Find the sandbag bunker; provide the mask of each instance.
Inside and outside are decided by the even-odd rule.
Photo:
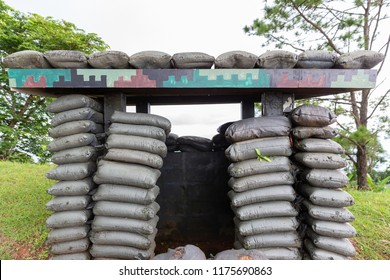
[[[179,137],[171,132],[171,124],[168,119],[153,114],[113,112],[108,129],[104,131],[103,106],[91,97],[78,94],[59,97],[48,106],[48,111],[54,114],[49,133],[53,140],[47,147],[53,153],[52,162],[58,166],[46,174],[48,178],[58,181],[46,191],[54,197],[47,203],[46,208],[54,213],[45,222],[50,231],[47,240],[52,260],[65,259],[81,260],[96,259],[211,259],[263,259],[286,260],[311,259],[347,259],[354,256],[355,250],[348,238],[355,236],[356,231],[350,223],[355,217],[346,208],[354,203],[353,198],[341,188],[348,184],[348,179],[342,170],[346,165],[343,148],[331,139],[337,135],[337,131],[330,126],[336,121],[336,116],[324,107],[310,105],[299,106],[284,116],[256,117],[227,123],[220,126],[212,140],[194,136]],[[161,191],[157,183],[167,152],[201,152],[223,150],[230,163],[227,172],[231,178],[226,183],[226,194],[229,198],[234,215],[235,241],[230,250],[223,251],[214,256],[205,256],[201,249],[192,245],[180,246],[155,256],[159,204],[155,201]]]

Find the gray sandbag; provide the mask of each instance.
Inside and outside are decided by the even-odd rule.
[[[49,257],[49,260],[90,260],[91,258],[91,256],[88,251],[84,251],[86,252],[75,253],[69,254],[53,255]]]
[[[238,162],[231,163],[228,167],[228,172],[230,176],[234,177],[239,178],[247,176],[267,173],[282,172],[286,172],[291,170],[291,165],[290,161],[288,157],[283,157],[275,156],[270,158],[269,156],[270,162],[266,161],[260,161],[257,159],[251,159]]]
[[[119,123],[139,125],[145,125],[158,127],[163,129],[167,136],[170,132],[171,128],[171,123],[167,118],[160,116],[152,114],[140,113],[132,113],[126,112],[114,111],[113,115],[111,117],[111,123]]]
[[[274,247],[282,247],[299,248],[301,245],[301,240],[298,235],[296,231],[290,231],[286,232],[280,232],[268,233],[253,235],[244,237],[237,235],[239,240],[245,249],[254,249]]]
[[[112,245],[106,245],[92,244],[90,249],[90,253],[94,259],[102,258],[107,259],[112,259],[135,260],[148,260],[154,256],[154,251],[155,245],[151,247],[151,248],[147,250],[143,250],[131,247],[126,246]]]
[[[215,260],[267,260],[266,256],[260,251],[256,249],[249,250],[243,249],[231,249],[229,250],[225,250],[218,253],[212,258]]]
[[[80,210],[76,211],[68,211],[56,212],[51,215],[46,221],[46,227],[49,228],[58,228],[75,227],[82,226],[86,225],[88,221],[91,217],[92,215],[92,211],[90,210]]]
[[[349,182],[348,178],[344,171],[340,170],[330,169],[310,169],[303,171],[300,177],[314,187],[327,188],[342,188],[346,186]]]
[[[226,131],[230,125],[236,122],[237,121],[230,121],[232,122],[227,122],[221,125],[217,128],[217,132],[221,134],[225,134]]]
[[[225,137],[230,143],[234,143],[257,138],[273,137],[282,136],[288,136],[291,130],[291,124],[290,120],[286,117],[282,116],[278,116],[272,117],[257,117],[245,119],[236,122],[230,125],[227,129],[225,133]]]
[[[139,249],[147,250],[151,247],[155,237],[157,231],[156,229],[153,235],[146,236],[136,233],[120,231],[98,231],[100,232],[91,231],[90,235],[90,239],[93,244],[106,245],[112,245],[127,246]]]
[[[159,193],[160,189],[156,186],[151,189],[146,189],[129,186],[118,185],[108,184],[100,184],[96,192],[92,197],[94,201],[111,201],[126,202],[144,205],[147,205],[155,201]]]
[[[336,122],[337,118],[335,114],[326,108],[320,106],[309,104],[305,104],[295,108],[291,111],[290,116],[292,121],[295,126],[316,127],[324,127],[332,124]]]
[[[214,151],[225,151],[227,147],[228,148],[230,144],[226,139],[224,134],[217,134],[213,136],[211,140],[212,140],[213,148]]]
[[[90,145],[91,146],[95,147],[99,145],[99,143],[96,137],[96,135],[89,133],[79,133],[81,134],[77,134],[58,138],[51,142],[47,145],[47,149],[51,152],[57,152],[74,148],[82,147]]]
[[[258,58],[258,56],[254,54],[244,51],[230,51],[219,55],[215,60],[215,68],[217,69],[221,68],[234,69],[250,69],[255,68]]]
[[[381,53],[375,51],[367,50],[359,50],[343,54],[338,57],[335,64],[335,68],[350,69],[371,69],[384,60],[385,56]]]
[[[57,243],[52,244],[49,250],[51,252],[50,253],[58,255],[61,254],[67,254],[84,252],[88,250],[90,244],[90,240],[88,238],[84,238],[82,239],[69,241]]]
[[[302,183],[297,186],[297,190],[300,194],[306,198],[312,203],[316,205],[322,206],[333,207],[345,207],[350,206],[354,204],[354,198],[349,194],[341,189],[337,188],[336,189],[332,189],[313,187],[307,184]]]
[[[267,259],[272,260],[301,260],[302,258],[299,248],[281,247],[271,247],[269,248],[261,248],[255,249],[258,251],[262,253]]]
[[[328,139],[306,138],[307,139],[298,140],[294,142],[294,148],[295,148],[301,151],[308,152],[326,153],[343,154],[345,151],[343,147],[338,143],[332,140]]]
[[[176,247],[175,249],[168,249],[167,253],[162,253],[154,257],[153,260],[206,260],[206,257],[202,250],[199,247],[189,244],[188,245]]]
[[[309,239],[305,239],[304,242],[304,246],[311,258],[311,259],[316,260],[348,260],[348,257],[332,252],[321,249],[316,247]]]
[[[86,54],[80,51],[72,50],[50,50],[52,51],[48,51],[44,52],[44,56],[46,60],[50,63],[51,66],[55,68],[74,69],[80,69],[87,68],[89,67],[88,62],[88,58]]]
[[[96,161],[98,154],[97,150],[95,147],[91,146],[85,146],[83,147],[73,148],[60,151],[56,152],[51,158],[52,162],[58,165],[68,164],[73,163],[81,163],[91,161]]]
[[[95,215],[115,217],[129,218],[142,220],[146,221],[154,218],[161,207],[155,202],[148,205],[144,205],[129,203],[120,202],[102,201],[97,201],[93,208],[93,212]]]
[[[85,195],[92,191],[96,186],[91,177],[80,180],[72,181],[61,181],[56,183],[49,188],[46,192],[51,195],[58,196],[80,196]]]
[[[180,150],[182,150],[182,147],[191,147],[195,150],[193,151],[198,151],[207,152],[212,151],[213,147],[212,140],[204,137],[194,136],[180,136],[182,137],[178,137],[177,142],[179,146]]]
[[[214,57],[205,53],[199,52],[184,52],[180,53],[177,53],[172,56],[171,61],[173,68],[184,69],[209,69],[213,66],[215,59]]]
[[[49,179],[61,181],[64,180],[74,181],[75,180],[80,180],[84,179],[93,175],[93,174],[96,170],[96,163],[94,162],[86,162],[84,163],[75,163],[60,165],[46,173],[46,177]]]
[[[332,237],[337,238],[350,238],[355,237],[357,233],[355,228],[349,223],[341,223],[329,221],[326,221],[315,219],[307,215],[304,215],[304,220],[311,228],[314,232],[320,235]]]
[[[163,161],[162,157],[156,154],[151,153],[143,151],[124,149],[110,148],[104,158],[106,160],[129,163],[134,163],[148,166],[153,168],[160,169],[163,165]]]
[[[294,154],[294,159],[299,163],[309,168],[326,169],[338,169],[343,168],[347,166],[346,160],[339,155],[338,154],[330,153],[317,153],[305,152],[303,153],[298,153]]]
[[[137,69],[166,69],[171,68],[171,55],[168,54],[164,52],[158,51],[141,51],[130,56],[129,58],[129,62],[131,66]]]
[[[58,113],[75,109],[86,108],[90,108],[98,112],[103,112],[103,106],[93,98],[84,95],[78,94],[69,94],[60,97],[55,100],[49,104],[48,103],[47,109],[49,112],[54,113]]]
[[[165,144],[166,142],[168,152],[173,152],[178,150],[178,145],[177,140],[179,136],[178,135],[173,133],[169,133],[169,136],[168,134]]]
[[[46,203],[46,210],[53,211],[57,212],[62,211],[83,210],[88,208],[87,207],[91,201],[91,196],[86,195],[84,196],[61,196],[52,198],[51,200]]]
[[[354,216],[348,209],[341,207],[336,207],[320,206],[313,204],[309,201],[305,199],[303,202],[303,206],[307,211],[310,216],[315,219],[329,221],[344,223],[347,222],[351,222],[355,220]]]
[[[294,201],[296,197],[295,189],[290,185],[279,185],[277,186],[263,187],[250,190],[238,193],[232,190],[227,193],[229,197],[232,205],[237,207],[250,204],[268,201]]]
[[[298,61],[298,55],[288,51],[280,50],[271,50],[273,51],[268,51],[265,53],[259,56],[258,65],[260,68],[275,69],[285,69],[294,68]]]
[[[158,179],[161,174],[159,170],[151,168],[150,167],[137,164],[124,163],[120,163],[111,161],[103,160],[99,160],[97,171],[93,178],[95,183],[100,184],[108,184],[127,185],[131,186],[144,188],[149,189],[155,187]]]
[[[251,159],[256,159],[258,156],[256,149],[260,151],[262,155],[267,156],[290,156],[292,153],[290,142],[290,138],[287,136],[282,136],[278,137],[273,137],[257,139],[248,140],[233,144],[228,147],[225,152],[226,157],[232,162],[236,162]]]
[[[100,133],[104,133],[104,129],[102,125],[89,120],[82,120],[80,121],[76,121],[64,123],[53,128],[50,128],[48,132],[50,137],[57,138],[72,135],[82,133],[92,133],[96,134]]]
[[[64,242],[83,239],[84,238],[88,237],[88,234],[90,230],[90,226],[88,225],[83,225],[85,226],[63,228],[53,229],[49,232],[47,237],[46,244],[50,244]]]
[[[330,52],[322,50],[306,50],[298,55],[298,61],[296,65],[297,68],[303,68],[310,69],[314,68],[319,69],[328,69],[333,67],[335,63],[337,58],[337,54]]]
[[[242,221],[271,217],[296,217],[298,214],[297,210],[293,207],[291,203],[286,201],[271,201],[269,202],[264,202],[238,207],[232,207],[233,212],[235,213],[236,217]]]
[[[54,127],[58,126],[65,123],[70,122],[82,120],[88,120],[92,121],[96,123],[102,123],[104,122],[103,115],[102,113],[98,112],[91,108],[84,107],[82,108],[78,108],[60,112],[55,115],[51,120],[51,126]]]
[[[241,221],[237,218],[234,218],[234,222],[236,227],[236,229],[241,236],[248,236],[260,234],[265,233],[279,232],[294,231],[297,229],[300,224],[296,217],[271,217],[265,218],[255,219],[247,221]]]
[[[125,69],[130,67],[129,62],[129,56],[125,53],[121,51],[110,50],[106,51],[96,52],[88,56],[88,64],[94,68],[101,69]]]
[[[3,64],[5,68],[22,68],[26,69],[37,68],[51,68],[50,64],[47,62],[42,53],[37,51],[31,50],[22,50],[24,51],[19,51],[6,56],[3,61]]]
[[[143,151],[159,155],[159,156],[164,157],[167,155],[167,148],[164,142],[156,139],[146,137],[116,134],[112,134],[108,136],[105,145],[107,149],[117,148],[122,149],[127,149],[134,150]]]
[[[132,232],[146,235],[150,235],[155,231],[156,227],[159,217],[155,216],[151,219],[147,221],[137,219],[116,217],[102,216],[98,215],[94,217],[91,227],[95,231],[121,231]]]
[[[350,241],[346,238],[336,238],[318,235],[313,230],[309,228],[306,233],[307,236],[317,248],[343,255],[345,256],[352,257],[354,256],[356,252],[354,247]]]
[[[282,185],[290,185],[294,184],[295,180],[290,172],[276,172],[272,173],[269,173],[253,175],[244,177],[238,178],[231,177],[228,182],[228,186],[236,192],[243,192],[259,188]]]
[[[313,138],[330,139],[336,137],[338,133],[337,129],[330,126],[320,127],[313,127],[297,126],[292,129],[292,136],[297,139]]]
[[[165,132],[162,128],[148,125],[140,125],[128,124],[116,123],[112,123],[109,127],[108,131],[108,135],[113,134],[118,134],[129,135],[147,137],[156,139],[165,142],[166,140],[166,136]]]

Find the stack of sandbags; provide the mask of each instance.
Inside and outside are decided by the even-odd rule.
[[[338,133],[335,129],[329,126],[336,121],[336,116],[326,108],[312,105],[303,105],[298,107],[291,112],[291,119],[295,126],[292,131],[295,151],[293,158],[302,171],[299,176],[300,180],[295,189],[303,199],[302,207],[304,211],[301,215],[303,220],[307,227],[304,246],[311,259],[346,259],[355,255],[355,250],[348,238],[355,236],[356,230],[348,223],[354,220],[353,214],[345,208],[355,203],[353,197],[341,189],[348,184],[348,178],[341,169],[347,165],[341,155],[345,151],[339,144],[330,139]]]
[[[155,239],[157,228],[159,205],[154,201],[159,193],[159,188],[156,183],[161,173],[159,169],[163,166],[163,158],[167,155],[166,136],[170,131],[171,125],[169,120],[159,116],[148,114],[119,112],[115,111],[112,116],[106,143],[107,152],[98,164],[98,169],[93,181],[99,185],[93,197],[95,204],[93,210],[95,217],[92,223],[90,238],[93,244],[90,251],[91,255],[96,259],[151,259],[154,255]]]
[[[228,171],[231,177],[227,185],[232,189],[228,194],[234,214],[235,212],[236,239],[235,248],[258,249],[269,259],[301,259],[299,249],[301,242],[296,230],[298,226],[298,222],[296,218],[298,214],[292,203],[297,198],[293,186],[295,181],[293,177],[289,157],[292,153],[290,139],[291,123],[287,117],[281,116],[279,117],[265,117],[245,119],[234,123],[227,128],[225,135],[227,140],[232,143],[224,152],[231,162]]]
[[[47,173],[47,178],[59,181],[48,189],[47,193],[55,196],[46,205],[46,209],[54,212],[46,221],[47,227],[51,229],[48,235],[47,242],[50,247],[51,259],[90,259],[88,251],[90,243],[88,236],[92,216],[91,205],[91,192],[95,187],[92,177],[96,169],[96,161],[99,151],[99,147],[104,139],[103,132],[103,109],[100,103],[86,96],[74,94],[58,98],[48,106],[48,111],[55,114],[51,122],[52,127],[49,131],[49,135],[55,139],[47,147],[49,151],[53,152],[52,161],[58,166]]]

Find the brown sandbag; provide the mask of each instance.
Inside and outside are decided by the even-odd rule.
[[[129,58],[129,62],[131,66],[137,69],[166,69],[171,68],[171,55],[168,54],[164,52],[158,51],[141,51],[130,56]]]
[[[51,66],[55,68],[72,69],[80,69],[87,68],[89,67],[88,62],[88,58],[86,54],[80,51],[72,50],[52,50],[44,52],[44,56],[46,60],[50,63]]]
[[[306,104],[297,107],[291,111],[290,115],[292,121],[295,126],[318,127],[323,127],[327,126],[336,122],[336,115],[325,107],[310,104]]]
[[[172,56],[171,61],[173,68],[184,69],[209,69],[213,66],[215,59],[214,57],[205,53],[199,52],[184,52],[180,53],[176,53]]]
[[[258,56],[254,54],[244,51],[230,51],[222,54],[218,56],[215,60],[215,68],[217,69],[221,68],[234,69],[250,69],[255,68],[258,58]]]
[[[130,68],[129,61],[129,57],[126,53],[119,51],[111,50],[106,51],[96,52],[88,56],[88,64],[94,68],[101,69],[123,69]]]
[[[45,69],[47,68],[51,68],[51,66],[48,62],[44,57],[42,53],[37,51],[31,50],[22,50],[24,51],[19,51],[6,56],[3,61],[3,64],[5,68],[22,68],[26,69],[37,68],[41,68]]]

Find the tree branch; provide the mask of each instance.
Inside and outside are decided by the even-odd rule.
[[[390,88],[382,97],[376,105],[371,113],[367,118],[368,119],[370,119],[373,115],[377,109],[386,97],[390,92]]]

